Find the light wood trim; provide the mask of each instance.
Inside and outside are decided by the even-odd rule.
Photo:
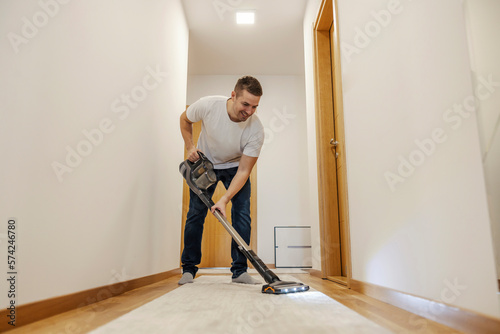
[[[329,140],[335,137],[333,107],[333,75],[330,48],[330,29],[333,19],[333,10],[331,0],[324,0],[321,5],[314,31],[314,53],[316,134],[318,167],[318,193],[320,229],[321,267],[323,277],[342,275],[339,220],[337,189],[336,161],[334,149]],[[328,166],[334,166],[333,171],[328,169]]]
[[[349,288],[352,275],[351,250],[350,241],[350,232],[348,202],[347,169],[344,120],[343,95],[341,67],[341,63],[340,42],[338,20],[338,9],[337,0],[329,0],[329,2],[333,1],[333,42],[331,47],[333,55],[334,77],[334,108],[336,111],[335,130],[337,134],[339,156],[336,162],[343,167],[343,172],[337,174],[339,205],[339,211],[340,221],[343,261],[346,261],[346,272],[344,274],[347,279],[347,285]]]
[[[341,258],[336,254],[340,254],[340,235],[337,227],[339,223],[338,218],[337,195],[337,191],[330,191],[337,188],[336,171],[328,170],[327,166],[336,166],[335,155],[332,151],[334,146],[330,145],[330,139],[335,137],[334,132],[333,107],[332,92],[333,91],[332,82],[330,54],[330,44],[329,31],[315,31],[314,37],[315,47],[315,79],[316,92],[315,96],[316,102],[316,132],[318,167],[318,195],[319,207],[321,246],[321,261],[323,276],[341,276]]]
[[[318,182],[321,243],[321,261],[323,277],[344,277],[340,281],[348,286],[352,270],[350,248],[350,239],[347,186],[345,146],[344,115],[343,111],[342,84],[340,56],[340,41],[338,31],[338,13],[336,0],[323,0],[314,27],[314,54],[316,119],[318,162]],[[330,138],[334,138],[339,142],[336,151],[340,155],[335,159],[335,151],[329,143]],[[326,166],[335,166],[336,173],[328,170]],[[336,256],[338,252],[342,256]]]
[[[327,276],[327,280],[332,281],[332,282],[346,286],[348,285],[348,281],[347,277],[341,276]]]
[[[122,294],[128,291],[152,284],[176,275],[180,274],[181,270],[178,268],[169,271],[126,281],[112,284],[53,298],[18,306],[16,308],[16,328],[65,312],[96,303]],[[7,319],[8,311],[3,309],[0,313],[0,332],[15,328],[7,324]]]
[[[314,25],[314,30],[319,31],[329,31],[333,20],[333,10],[332,1],[330,0],[323,0],[320,6],[320,8],[318,14],[317,19]]]
[[[312,269],[304,269],[304,271],[307,271],[311,276],[323,279],[323,275],[321,271],[320,270]]]
[[[438,301],[435,301],[376,285],[352,279],[350,279],[350,288],[355,291],[397,307],[420,316],[442,324],[460,331],[468,333],[496,334],[500,332],[500,319],[481,314],[473,311],[467,310]]]

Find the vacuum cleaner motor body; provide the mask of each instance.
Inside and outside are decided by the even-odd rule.
[[[192,190],[198,195],[205,191],[212,185],[217,182],[216,174],[213,169],[213,165],[211,161],[202,153],[198,152],[200,159],[193,163],[191,161],[187,160],[181,163],[179,167],[179,172],[183,175],[191,190]]]

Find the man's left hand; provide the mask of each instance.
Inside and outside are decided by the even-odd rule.
[[[223,195],[220,200],[211,207],[211,212],[214,213],[216,209],[217,210],[225,217],[226,217],[226,208],[228,201]]]

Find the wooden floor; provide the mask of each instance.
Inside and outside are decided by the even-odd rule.
[[[49,318],[9,331],[7,333],[42,333],[53,334],[66,333],[71,334],[86,333],[115,319],[149,302],[178,287],[177,282],[180,278],[180,274],[151,285],[136,289],[112,298]],[[306,274],[290,274],[299,280],[307,284],[312,288],[329,296],[366,318],[395,333],[460,333],[460,332],[374,299],[348,289],[338,284]]]

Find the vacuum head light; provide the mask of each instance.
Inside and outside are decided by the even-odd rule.
[[[269,284],[263,285],[262,289],[262,293],[275,294],[285,294],[299,292],[304,292],[309,290],[309,286],[299,282],[283,281],[277,281]]]

